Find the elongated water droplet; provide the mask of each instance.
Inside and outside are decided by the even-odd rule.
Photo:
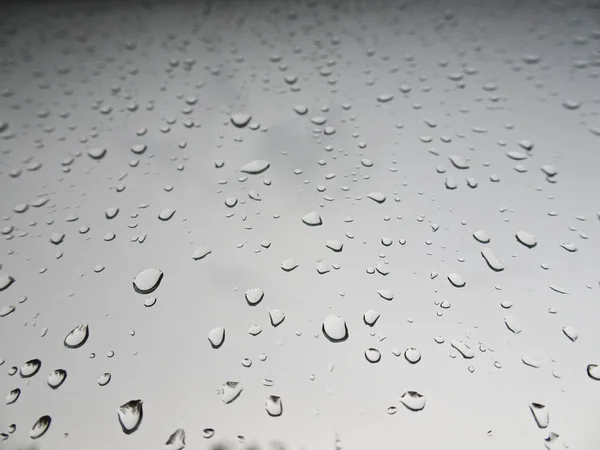
[[[503,271],[505,267],[504,267],[503,263],[499,260],[491,249],[486,247],[481,250],[481,254],[487,264],[493,271],[498,272]]]
[[[67,377],[67,372],[63,369],[56,369],[48,376],[47,383],[52,389],[56,389],[58,388],[63,384]]]
[[[16,280],[10,275],[9,275],[3,274],[5,275],[0,275],[0,292],[3,291],[9,287]]]
[[[367,195],[367,197],[370,199],[380,204],[385,202],[386,198],[386,197],[383,193],[377,192],[372,192]]]
[[[326,247],[330,249],[335,252],[341,252],[343,248],[343,244],[339,241],[337,240],[327,240],[326,245]]]
[[[539,428],[546,428],[549,424],[549,415],[548,408],[544,405],[537,403],[530,403],[529,407]]]
[[[42,437],[48,430],[51,424],[52,420],[50,416],[46,415],[39,418],[35,423],[30,431],[29,435],[31,439],[37,439]]]
[[[64,340],[64,346],[71,349],[75,349],[80,347],[84,345],[87,340],[89,336],[89,326],[86,324],[81,324],[70,331],[67,335]]]
[[[461,341],[456,340],[452,340],[450,343],[452,347],[456,349],[465,359],[470,359],[474,358],[475,354],[473,350],[467,345]]]
[[[536,369],[540,367],[541,365],[539,362],[529,355],[527,354],[522,354],[522,362],[526,365]]]
[[[209,342],[213,349],[219,349],[223,345],[225,338],[225,329],[222,327],[216,327],[209,332],[208,337]]]
[[[119,407],[117,411],[119,422],[124,433],[128,435],[136,431],[141,424],[143,417],[143,401],[138,399],[139,400],[132,400]]]
[[[448,157],[450,161],[454,166],[455,167],[459,169],[467,169],[470,167],[467,161],[461,157],[456,155],[452,155]]]
[[[451,273],[447,277],[450,283],[455,287],[460,288],[465,287],[466,283],[460,274],[456,273]]]
[[[270,162],[263,160],[254,160],[244,165],[240,170],[241,172],[254,175],[259,174],[265,171],[270,167]]]
[[[178,429],[172,433],[166,442],[164,449],[167,450],[183,450],[186,445],[186,432],[182,429]]]
[[[223,403],[228,404],[232,403],[236,399],[237,399],[243,390],[243,385],[239,382],[229,381],[222,385],[220,392]]]
[[[537,239],[531,234],[525,231],[521,230],[517,232],[515,236],[518,242],[529,248],[534,248],[537,244]]]
[[[415,391],[407,391],[401,396],[400,401],[405,407],[411,411],[417,412],[423,410],[425,406],[426,400],[424,396],[419,393]]]
[[[381,354],[379,350],[374,348],[370,348],[365,351],[365,358],[371,363],[378,363],[381,359]]]
[[[303,223],[309,226],[319,226],[323,224],[321,217],[315,212],[310,212],[303,217],[302,220]]]
[[[265,404],[265,408],[269,416],[274,417],[278,417],[282,415],[283,409],[281,398],[278,396],[271,395],[266,399]]]
[[[334,315],[328,315],[325,319],[322,324],[322,331],[325,337],[330,341],[335,343],[340,342],[346,341],[349,335],[348,330],[346,323],[342,317]]]
[[[18,399],[22,391],[18,388],[14,388],[16,389],[11,390],[6,397],[5,403],[8,405],[15,403]]]
[[[212,252],[212,250],[207,247],[201,245],[197,247],[192,256],[193,260],[200,260],[204,258]]]
[[[166,209],[161,210],[158,216],[158,218],[162,221],[167,221],[171,219],[175,213],[175,209],[169,208],[164,208]]]
[[[264,297],[264,293],[262,289],[258,288],[252,288],[254,289],[250,289],[245,292],[245,298],[247,303],[251,306],[255,306],[259,304],[263,299]]]
[[[133,280],[133,286],[135,291],[141,294],[148,294],[152,292],[157,289],[161,282],[163,277],[163,273],[161,270],[154,268],[148,268],[139,273]]]
[[[377,291],[378,295],[384,299],[390,301],[394,299],[394,295],[392,291],[383,289],[381,289]]]
[[[0,317],[5,317],[15,311],[15,307],[11,305],[6,305],[8,306],[4,306],[1,310],[0,308]]]
[[[23,378],[28,378],[32,377],[37,374],[41,367],[42,362],[38,359],[33,359],[26,362],[21,366],[20,371],[20,376]]]

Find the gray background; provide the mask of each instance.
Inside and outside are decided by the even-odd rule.
[[[334,448],[336,433],[344,449],[542,449],[551,430],[572,449],[600,449],[599,420],[600,383],[585,375],[588,363],[600,364],[598,316],[599,144],[600,9],[587,2],[427,2],[217,2],[201,4],[7,6],[2,21],[0,120],[9,123],[0,140],[0,217],[15,230],[1,237],[0,275],[11,274],[17,281],[0,295],[0,307],[15,305],[16,311],[0,320],[0,394],[18,387],[23,391],[16,404],[0,406],[0,432],[16,423],[18,429],[0,447],[48,449],[161,448],[174,429],[185,428],[189,450],[208,448],[220,439],[236,444],[238,434],[265,447],[275,439],[294,449]],[[152,309],[131,287],[134,276],[149,266],[165,272]],[[138,432],[124,436],[117,421],[117,406],[137,397],[144,400],[144,419]],[[343,316],[351,333],[346,343],[333,344],[320,335],[321,322],[329,313]],[[507,268],[497,274],[488,268],[471,233],[482,228],[492,236],[489,244]],[[61,344],[68,331],[82,323],[90,324],[90,338],[82,348],[70,351]],[[242,381],[245,390],[237,400],[225,406],[216,392],[225,381]],[[406,390],[416,390],[428,399],[424,410],[414,414],[397,401]],[[43,360],[41,372],[28,381],[6,372],[32,358]],[[269,160],[271,168],[240,183],[239,167],[254,159]],[[550,427],[539,430],[527,406],[534,401],[549,406]],[[28,438],[31,425],[45,413],[54,419],[48,433],[35,443]],[[515,162],[506,156],[524,138],[535,143],[528,160]],[[267,395],[280,395],[285,409],[281,418],[270,418],[263,407]],[[476,352],[474,359],[451,358],[450,340],[463,340]],[[234,112],[247,112],[261,129],[236,129],[228,120]],[[45,377],[57,367],[69,372],[65,384],[53,392]],[[256,286],[265,290],[263,302],[253,309],[244,301],[244,291]],[[206,336],[217,325],[226,328],[225,344],[212,350]],[[391,351],[418,347],[423,359],[414,366]],[[537,236],[538,246],[528,250],[514,239],[521,228]],[[322,215],[324,226],[309,229],[300,218],[313,210]],[[267,313],[274,307],[286,313],[285,323],[273,330]],[[50,199],[44,206],[17,213],[14,206],[33,202],[39,195]],[[362,323],[362,314],[372,308],[382,315],[372,330]],[[502,319],[510,313],[522,324],[522,334],[512,335]],[[327,137],[310,118],[324,115],[336,133]],[[369,364],[362,353],[371,346],[382,351],[381,363]],[[547,163],[557,167],[556,183],[548,183],[539,168]],[[445,277],[454,271],[462,274],[467,286],[456,290]],[[454,154],[469,160],[469,170],[455,169],[447,158]],[[213,250],[204,260],[192,261],[192,253],[200,243]],[[575,344],[562,335],[562,326],[575,326],[581,335]],[[322,276],[315,271],[318,259],[341,267]],[[385,260],[390,275],[367,274],[367,268]],[[85,154],[92,147],[106,147],[107,155],[97,162]],[[291,257],[300,266],[289,274],[280,269],[281,262]],[[112,373],[112,382],[102,389],[95,380],[103,371]],[[164,223],[156,217],[163,208],[177,209],[172,219]],[[329,238],[344,242],[342,253],[324,247]],[[541,365],[537,370],[522,363],[522,354],[532,355]],[[396,295],[390,303],[377,296],[377,289],[391,289]],[[374,190],[388,196],[382,205],[365,197]],[[67,234],[58,247],[48,240],[54,231]],[[136,143],[149,146],[141,157],[128,150]],[[115,220],[103,217],[106,207],[121,209]],[[257,338],[247,334],[252,323],[264,328]],[[191,112],[184,112],[186,97],[198,98]],[[571,254],[558,245],[570,241],[579,249]],[[310,109],[304,117],[292,111],[298,103]],[[217,430],[211,441],[201,436],[207,426]],[[231,195],[240,201],[232,210],[223,204]],[[551,291],[550,283],[567,289],[570,296]],[[250,200],[248,190],[260,191],[262,202]],[[568,100],[582,103],[575,111],[561,105]],[[466,176],[478,179],[477,189],[466,187]],[[294,89],[283,80],[286,75],[298,76]],[[448,175],[459,185],[454,191],[445,188]],[[395,96],[389,103],[376,101],[382,93]],[[499,305],[507,299],[515,304],[509,312]],[[519,162],[529,169],[525,174],[513,170]],[[380,243],[383,236],[395,240],[389,248]],[[254,362],[250,369],[240,365],[246,356]],[[360,165],[363,157],[373,160],[373,168]],[[102,239],[109,231],[117,235],[111,243]],[[62,161],[75,157],[66,174]],[[399,408],[395,416],[385,413],[392,404]],[[133,113],[125,107],[132,101],[140,106]],[[398,90],[403,83],[413,87],[408,94]],[[130,242],[146,232],[145,243]],[[199,127],[183,126],[192,117]],[[160,131],[173,118],[169,132]]]

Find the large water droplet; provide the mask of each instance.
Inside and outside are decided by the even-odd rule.
[[[250,121],[252,117],[251,115],[244,113],[234,113],[230,118],[232,124],[239,128],[244,128]]]
[[[531,234],[525,231],[521,230],[517,232],[515,236],[518,242],[529,248],[533,248],[537,245],[537,241],[535,237]]]
[[[461,157],[457,155],[452,155],[448,157],[450,161],[456,168],[461,169],[468,169],[469,165],[467,161]]]
[[[193,260],[198,260],[202,259],[208,255],[212,252],[212,250],[204,246],[201,245],[197,247],[192,256]]]
[[[47,383],[52,389],[56,389],[58,388],[63,384],[67,377],[67,372],[63,369],[56,369],[48,376]]]
[[[315,212],[310,212],[303,217],[302,220],[303,223],[309,226],[319,226],[323,224],[321,217]]]
[[[405,358],[409,363],[414,364],[418,363],[421,359],[422,358],[421,354],[419,350],[413,347],[409,348],[407,348],[404,353]]]
[[[270,162],[263,160],[254,160],[244,165],[240,170],[241,172],[254,175],[259,174],[265,171],[270,167]]]
[[[278,396],[271,395],[266,399],[265,404],[265,408],[269,416],[274,417],[278,417],[282,415],[283,409],[281,398]]]
[[[20,376],[23,378],[28,378],[32,377],[37,374],[41,367],[42,362],[38,359],[33,359],[26,362],[21,366],[20,371]]]
[[[447,276],[449,281],[454,287],[461,288],[465,286],[466,284],[465,280],[464,280],[460,274],[456,273],[452,273]]]
[[[186,445],[186,432],[182,429],[178,429],[172,433],[166,442],[164,449],[167,450],[183,450]]]
[[[401,396],[400,400],[403,405],[408,409],[412,411],[417,412],[423,410],[425,406],[426,400],[424,396],[419,393],[415,391],[407,391]]]
[[[286,272],[290,272],[299,266],[297,265],[299,264],[295,263],[292,259],[286,259],[288,260],[284,260],[281,264],[281,268]]]
[[[473,236],[474,238],[481,243],[489,243],[490,241],[490,237],[486,231],[482,230],[479,230],[475,232],[474,231]]]
[[[89,336],[89,328],[87,324],[81,324],[70,331],[64,340],[64,346],[71,349],[75,349],[80,347],[84,345],[87,340]]]
[[[95,160],[99,160],[103,158],[106,154],[108,149],[104,148],[91,148],[93,149],[89,149],[87,153],[89,157]]]
[[[236,399],[237,399],[243,390],[243,385],[239,382],[229,381],[222,385],[220,392],[223,403],[228,404],[232,403]]]
[[[143,401],[139,399],[135,400],[131,400],[117,408],[118,420],[123,432],[128,435],[136,431],[142,423],[143,415]]]
[[[203,428],[202,434],[203,438],[208,439],[212,438],[214,436],[215,432],[215,430],[211,428],[205,428],[204,430]]]
[[[262,289],[258,288],[252,288],[254,289],[250,289],[245,292],[245,298],[249,306],[255,306],[257,305],[261,302],[264,297],[264,293]]]
[[[381,354],[379,350],[375,348],[370,348],[365,351],[365,358],[371,363],[378,363],[381,359]]]
[[[225,329],[222,327],[216,327],[210,331],[208,335],[208,339],[213,349],[217,349],[221,347],[224,342],[225,338]]]
[[[366,312],[365,312],[363,316],[363,320],[366,325],[371,326],[371,327],[375,325],[380,316],[380,313],[374,310],[370,310]]]
[[[544,405],[537,403],[530,403],[529,407],[539,428],[546,428],[549,424],[549,413],[548,408]]]
[[[499,260],[491,249],[487,247],[481,249],[481,254],[487,264],[493,271],[498,272],[503,271],[505,267],[504,267],[503,263]]]
[[[343,248],[343,244],[340,241],[336,240],[327,240],[326,243],[326,247],[330,249],[335,252],[341,252]]]
[[[148,294],[152,292],[157,289],[160,284],[163,277],[163,273],[161,270],[154,268],[149,268],[144,270],[137,275],[133,281],[133,286],[135,291],[141,294]]]
[[[169,208],[164,208],[166,209],[161,210],[158,216],[158,218],[162,221],[167,221],[171,219],[175,213],[175,209]]]
[[[475,354],[473,350],[467,345],[461,341],[456,340],[452,340],[450,343],[452,347],[456,349],[465,359],[470,359],[474,358]]]
[[[342,317],[334,315],[328,315],[325,319],[322,324],[322,331],[324,335],[329,341],[334,342],[341,342],[346,341],[349,335],[348,330],[346,323]]]
[[[39,418],[35,423],[30,431],[29,435],[31,439],[37,439],[42,437],[48,430],[51,424],[52,420],[50,416],[46,415]]]
[[[285,320],[285,316],[283,312],[282,312],[278,309],[274,309],[270,311],[269,310],[269,315],[271,324],[274,328],[278,326]]]

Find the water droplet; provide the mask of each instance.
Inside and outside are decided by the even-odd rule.
[[[80,347],[84,345],[87,340],[89,336],[89,328],[87,324],[81,324],[70,331],[67,335],[64,340],[64,346],[71,349],[75,349]]]
[[[103,373],[97,378],[96,382],[97,380],[98,385],[102,386],[102,387],[107,385],[110,381],[112,377],[110,373]]]
[[[282,270],[289,272],[293,270],[298,267],[298,263],[297,265],[292,259],[287,259],[282,262],[281,265]]]
[[[574,327],[571,326],[567,326],[562,328],[563,333],[573,342],[576,342],[579,337],[579,331]]]
[[[271,395],[266,399],[265,404],[265,408],[269,416],[274,417],[278,417],[282,415],[283,409],[281,398],[278,396]]]
[[[374,348],[370,348],[366,350],[364,354],[366,359],[371,363],[378,363],[381,359],[381,355],[380,351]]]
[[[147,307],[151,307],[155,305],[157,301],[157,298],[155,297],[149,297],[144,300],[144,306]]]
[[[87,153],[89,157],[95,160],[99,160],[103,158],[106,154],[108,149],[104,148],[91,148],[93,149],[89,149]]]
[[[368,310],[368,311],[364,313],[363,318],[364,323],[369,326],[371,327],[375,325],[378,320],[380,316],[380,313],[374,310]]]
[[[233,197],[227,197],[225,201],[225,205],[230,208],[232,208],[237,205],[238,201],[237,198]]]
[[[589,364],[587,367],[587,373],[590,378],[594,380],[600,381],[600,366],[596,364]]]
[[[20,398],[21,390],[18,388],[11,390],[6,397],[6,402],[5,400],[6,405],[9,405],[14,403],[18,400],[19,396]],[[588,374],[589,372],[589,365],[588,367]]]
[[[215,432],[215,430],[211,428],[205,428],[202,433],[203,437],[203,438],[208,439],[212,438],[214,436]]]
[[[50,238],[50,242],[55,245],[58,245],[62,243],[65,237],[65,233],[55,232],[51,234]]]
[[[63,369],[56,369],[48,376],[47,383],[52,389],[56,389],[58,388],[63,384],[67,377],[67,372]]]
[[[452,155],[448,157],[450,161],[456,168],[461,169],[467,169],[470,167],[467,161],[461,157],[456,155]]]
[[[198,260],[202,259],[208,255],[212,252],[212,250],[204,246],[201,245],[197,247],[192,256],[193,260]]]
[[[418,363],[421,359],[422,358],[421,354],[419,350],[413,347],[409,348],[407,348],[404,353],[405,358],[409,363],[414,364]]]
[[[307,225],[310,226],[319,226],[323,223],[321,218],[316,212],[312,212],[307,214],[302,218],[302,222]]]
[[[515,236],[518,241],[519,242],[525,246],[529,248],[533,248],[537,245],[537,241],[535,237],[531,234],[525,231],[521,230],[517,232]]]
[[[244,128],[249,123],[252,118],[253,117],[248,114],[244,113],[234,113],[230,118],[232,124],[239,128]]]
[[[267,170],[270,166],[270,162],[263,160],[254,160],[249,162],[243,166],[240,170],[241,172],[254,175],[260,174]]]
[[[39,418],[35,423],[30,431],[29,435],[31,439],[37,439],[42,437],[48,430],[51,424],[52,420],[50,416],[46,415]]]
[[[549,424],[549,415],[548,408],[544,405],[537,403],[530,403],[529,407],[539,428],[546,428]]]
[[[386,197],[383,193],[377,192],[372,192],[367,195],[367,197],[370,199],[380,204],[385,202],[386,198]]]
[[[450,343],[452,347],[456,349],[465,359],[470,359],[474,358],[475,354],[473,350],[467,345],[461,341],[456,340],[452,340]]]
[[[346,341],[349,335],[348,330],[346,323],[342,317],[334,315],[328,315],[325,319],[322,324],[322,331],[324,335],[329,341],[334,343]]]
[[[578,250],[576,246],[574,244],[570,243],[561,243],[560,246],[564,249],[570,252],[575,252]]]
[[[143,401],[138,399],[136,400],[131,400],[120,406],[117,410],[119,423],[124,433],[128,435],[131,434],[137,430],[141,424],[143,417]]]
[[[1,310],[0,308],[0,317],[5,317],[15,311],[15,307],[11,305],[6,305],[8,306],[4,306]]]
[[[407,391],[401,396],[400,401],[406,408],[412,411],[417,412],[423,410],[425,406],[426,402],[425,397],[419,393],[415,391]]]
[[[262,289],[258,288],[252,288],[254,289],[250,289],[245,292],[245,298],[249,306],[255,306],[257,305],[262,301],[264,297],[264,293]]]
[[[164,208],[166,209],[161,210],[158,216],[158,218],[162,221],[167,221],[171,219],[175,213],[175,209],[169,208]]]
[[[254,336],[258,336],[262,331],[262,328],[258,325],[251,325],[248,331],[250,335]]]
[[[282,312],[278,309],[274,309],[270,311],[269,310],[269,315],[271,324],[274,328],[278,326],[285,320],[285,316],[283,312]]]
[[[378,295],[384,299],[390,301],[394,299],[394,295],[392,291],[383,289],[381,289],[377,291]]]
[[[222,327],[216,327],[210,331],[208,335],[208,339],[213,349],[219,349],[223,345],[225,338],[225,329]]]
[[[149,268],[144,270],[137,275],[133,281],[133,286],[135,291],[141,294],[148,294],[152,292],[157,289],[161,282],[163,277],[163,273],[161,270],[154,268]]]
[[[482,230],[479,230],[473,233],[473,237],[478,241],[485,244],[490,242],[490,237],[486,231]]]
[[[464,287],[466,283],[460,274],[456,273],[452,273],[447,276],[450,283],[455,287],[460,288]]]
[[[368,158],[364,158],[362,159],[361,160],[361,164],[366,167],[371,167],[373,166],[373,162],[369,159]]]
[[[335,252],[341,252],[343,248],[343,244],[339,241],[337,240],[327,240],[326,245],[326,247],[330,249]]]
[[[11,284],[15,282],[15,279],[10,275],[0,275],[0,292],[3,291],[8,288]]]
[[[527,354],[522,354],[522,361],[524,364],[533,368],[538,368],[542,365],[540,363],[529,355]]]
[[[172,433],[168,439],[165,444],[165,450],[183,450],[186,445],[186,432],[182,429],[178,429]]]
[[[236,399],[237,399],[243,390],[243,385],[239,382],[229,381],[222,385],[220,392],[223,403],[228,404],[232,403]]]
[[[26,362],[21,366],[20,371],[20,376],[23,378],[28,378],[32,377],[37,374],[41,367],[42,362],[38,359],[33,359]]]
[[[503,271],[505,267],[499,259],[495,255],[493,251],[490,248],[486,247],[481,250],[481,254],[487,264],[493,271],[498,272]]]
[[[506,326],[509,330],[515,334],[518,334],[522,332],[522,329],[516,320],[513,315],[508,315],[504,317],[504,321]]]

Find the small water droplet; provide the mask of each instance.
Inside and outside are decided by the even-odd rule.
[[[212,438],[214,436],[215,432],[215,430],[211,428],[205,428],[202,433],[203,437],[203,438],[208,439]]]
[[[594,380],[600,381],[600,366],[596,364],[589,364],[587,367],[587,373],[590,378]]]
[[[18,399],[22,391],[18,388],[14,388],[16,389],[11,390],[6,397],[6,402],[5,400],[6,405],[9,405],[15,403]],[[589,373],[589,369],[588,367],[588,371]]]
[[[394,299],[394,295],[392,291],[383,289],[381,289],[377,291],[378,295],[384,299],[390,301]]]
[[[563,333],[573,342],[576,342],[579,337],[579,331],[574,327],[571,326],[567,326],[562,328]]]

